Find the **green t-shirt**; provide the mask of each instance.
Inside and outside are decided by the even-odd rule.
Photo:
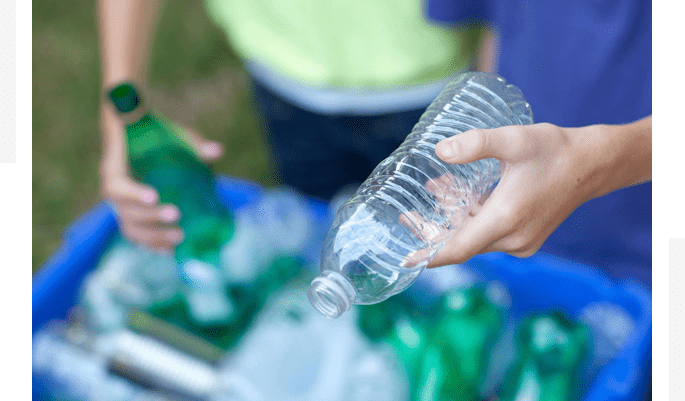
[[[466,68],[470,63],[478,32],[474,29],[459,30],[431,25],[425,20],[420,0],[280,0],[258,1],[234,0],[207,0],[206,5],[210,16],[226,33],[235,51],[246,61],[264,66],[288,79],[313,87],[319,87],[370,90],[422,84],[440,80]]]

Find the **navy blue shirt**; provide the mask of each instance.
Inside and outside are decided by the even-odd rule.
[[[500,39],[497,72],[510,82],[520,88],[532,108],[536,122],[546,122],[565,127],[575,127],[596,124],[619,124],[632,122],[652,114],[651,55],[651,1],[619,0],[552,1],[546,0],[427,0],[427,14],[432,21],[445,24],[490,23],[496,27]],[[651,286],[651,184],[645,184],[618,191],[586,203],[573,213],[549,238],[541,250],[600,267],[616,278],[635,278]]]

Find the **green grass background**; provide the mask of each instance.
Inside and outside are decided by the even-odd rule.
[[[33,3],[33,166],[32,201],[33,217],[32,266],[35,273],[60,243],[63,230],[76,218],[100,201],[98,169],[101,152],[98,113],[100,94],[100,67],[96,11],[96,2],[89,0],[73,0],[67,1],[46,0]],[[165,2],[155,34],[150,63],[150,96],[155,108],[178,122],[194,128],[207,137],[223,142],[227,153],[215,166],[218,173],[247,178],[265,185],[274,185],[273,168],[263,133],[253,107],[244,73],[223,32],[208,19],[202,0],[176,0]]]

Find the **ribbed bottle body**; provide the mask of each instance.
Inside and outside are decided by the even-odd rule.
[[[378,165],[353,196],[338,211],[334,222],[323,244],[321,269],[324,275],[339,274],[351,285],[344,284],[346,294],[353,288],[355,293],[349,303],[368,304],[379,302],[407,288],[416,278],[444,243],[449,240],[460,227],[475,204],[495,187],[502,171],[497,159],[483,159],[471,163],[458,165],[446,163],[435,155],[435,145],[442,140],[472,129],[486,129],[504,126],[529,124],[533,122],[531,109],[519,90],[495,74],[481,73],[465,73],[448,85],[429,107],[399,148]]]

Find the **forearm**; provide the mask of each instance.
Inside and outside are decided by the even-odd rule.
[[[475,60],[476,62],[476,70],[481,71],[494,73],[496,71],[498,50],[498,40],[494,26],[487,26],[482,32],[476,52]]]
[[[587,149],[592,149],[588,154],[588,160],[593,162],[596,183],[588,198],[595,198],[623,188],[649,181],[652,175],[652,147],[651,143],[652,133],[652,117],[649,116],[635,122],[623,125],[598,125],[577,129],[586,131],[582,141]]]
[[[99,0],[98,5],[98,18],[99,26],[102,79],[101,83],[103,95],[105,90],[120,82],[131,80],[145,88],[147,80],[147,74],[148,54],[157,13],[160,4],[160,0]],[[122,126],[118,121],[113,107],[103,97],[101,103],[101,129],[104,148],[103,158],[101,166],[101,173],[119,172],[127,166],[119,161],[120,156],[125,154]]]
[[[102,76],[102,87],[106,88],[124,80],[133,80],[144,86],[147,78],[148,55],[157,14],[160,4],[160,0],[99,0],[98,7]]]

